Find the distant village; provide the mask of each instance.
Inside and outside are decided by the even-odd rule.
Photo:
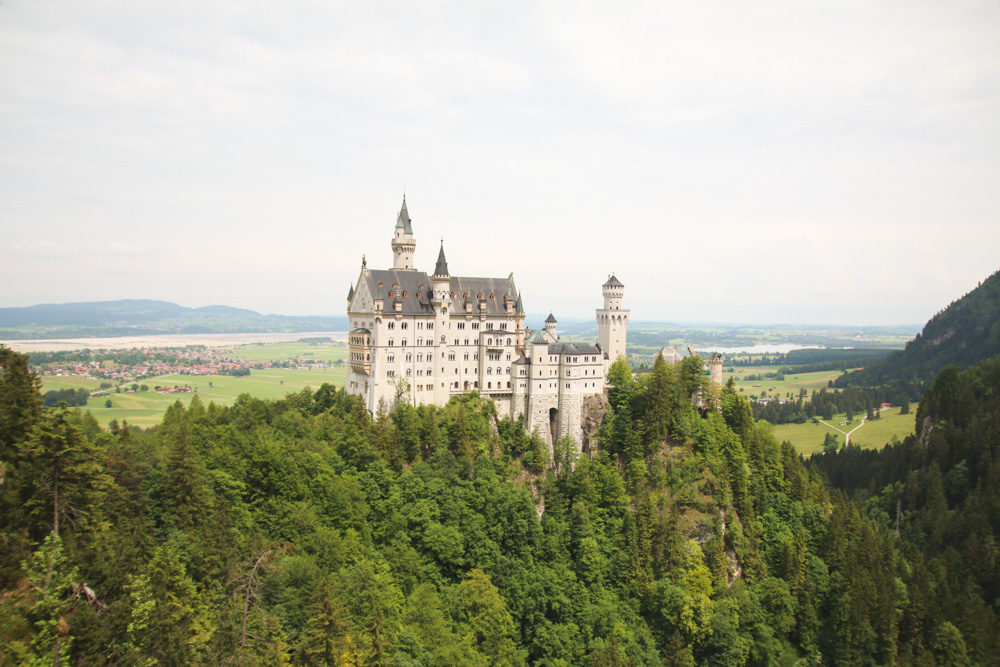
[[[189,346],[181,348],[152,347],[123,350],[104,349],[32,355],[32,365],[41,376],[83,376],[106,381],[112,384],[131,383],[160,376],[176,374],[196,376],[229,375],[233,376],[248,375],[252,369],[282,368],[314,370],[342,366],[345,362],[301,358],[272,361],[251,360],[232,355],[230,350],[200,346]]]

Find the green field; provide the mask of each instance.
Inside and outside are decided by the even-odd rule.
[[[308,387],[316,389],[325,382],[343,387],[346,372],[344,368],[320,370],[275,369],[253,370],[249,376],[237,377],[217,375],[207,376],[169,375],[146,379],[141,382],[151,388],[145,392],[112,394],[90,399],[85,409],[92,413],[99,423],[106,425],[113,420],[121,421],[127,420],[129,424],[146,427],[158,423],[166,409],[178,399],[187,406],[196,393],[206,405],[210,402],[225,405],[231,404],[240,394],[246,393],[262,399],[275,399]],[[189,385],[197,391],[183,394],[160,394],[152,389],[156,386],[171,386]],[[108,398],[113,403],[111,408],[104,407]]]
[[[834,428],[810,421],[802,424],[783,424],[774,426],[774,435],[780,441],[789,441],[801,455],[809,456],[821,451],[826,433],[833,433],[841,447],[844,442],[844,432],[849,432],[860,424],[863,415],[857,415],[848,426],[839,426],[847,415],[840,413],[827,423],[832,424]],[[867,448],[880,448],[891,441],[894,435],[901,440],[914,431],[914,414],[919,404],[912,402],[909,414],[899,415],[900,408],[891,408],[883,412],[880,418],[866,423],[851,435],[852,444]]]
[[[761,375],[778,370],[773,366],[750,366],[746,367],[736,367],[735,373],[724,373],[723,380],[733,377],[738,391],[742,389],[743,396],[760,395],[763,390],[769,396],[785,397],[789,393],[794,399],[803,387],[809,394],[814,390],[828,387],[828,383],[843,374],[840,370],[799,373],[790,373],[785,375],[783,380],[770,379],[750,380],[744,379],[749,375]]]
[[[279,343],[262,343],[216,348],[229,352],[237,357],[254,361],[276,361],[294,359],[305,359],[319,361],[327,361],[346,360],[348,353],[348,348],[342,343],[322,343],[283,342]]]
[[[101,383],[106,381],[89,377],[72,375],[73,376],[42,376],[42,393],[53,390],[85,388],[91,391],[95,391],[99,389]]]

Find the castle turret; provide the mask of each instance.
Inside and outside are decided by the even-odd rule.
[[[718,387],[722,387],[722,376],[723,358],[721,354],[717,352],[714,352],[707,363],[710,374],[711,382]]]
[[[434,321],[432,339],[436,351],[434,359],[445,357],[444,352],[447,348],[447,332],[449,328],[451,297],[451,281],[442,241],[433,275],[431,277],[431,303],[434,315]],[[450,394],[451,377],[445,383],[440,377],[433,384],[434,399],[437,404],[442,405],[447,402]]]
[[[630,311],[622,308],[624,285],[612,274],[602,288],[604,307],[595,311],[599,330],[599,344],[602,350],[607,356],[608,364],[612,363],[620,356],[626,356],[626,332]]]
[[[393,269],[413,269],[413,260],[415,249],[415,241],[404,194],[401,210],[398,215],[391,246],[394,254]]]
[[[524,342],[526,333],[524,325],[525,319],[525,313],[522,298],[520,293],[518,293],[515,307],[516,329],[516,346],[518,351],[523,353]]]
[[[552,341],[558,340],[557,331],[557,320],[551,312],[545,321],[545,331]]]

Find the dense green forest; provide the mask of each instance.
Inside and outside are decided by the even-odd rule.
[[[106,430],[80,411],[44,407],[25,357],[0,347],[0,661],[4,664],[465,664],[612,665],[707,664],[994,664],[1000,659],[996,614],[996,496],[981,491],[996,456],[996,371],[977,380],[955,374],[920,404],[930,448],[962,456],[969,474],[953,476],[958,495],[951,497],[950,466],[906,497],[901,528],[895,524],[894,495],[860,500],[829,488],[820,465],[806,466],[790,446],[776,442],[767,423],[754,421],[749,403],[728,385],[704,414],[693,407],[691,395],[710,393],[696,356],[671,369],[661,360],[636,381],[623,359],[614,364],[598,452],[579,456],[572,440],[549,448],[473,393],[440,408],[399,406],[371,417],[357,399],[327,385],[270,402],[243,396],[229,407],[175,404],[156,427],[143,432],[116,424]],[[967,503],[980,511],[960,529],[921,516]],[[917,530],[933,531],[937,541],[923,550],[916,540]],[[914,461],[885,473],[920,476]],[[968,405],[963,396],[992,396]],[[981,569],[973,578],[964,562]]]
[[[874,386],[897,381],[930,381],[947,365],[967,366],[1000,353],[1000,271],[993,274],[964,296],[953,302],[927,322],[924,328],[904,349],[858,371],[846,374],[837,380],[837,386],[860,385]]]

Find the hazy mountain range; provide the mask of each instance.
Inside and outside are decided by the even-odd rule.
[[[251,310],[219,305],[190,308],[166,301],[129,299],[125,300],[56,304],[43,304],[25,307],[0,308],[0,338],[17,339],[77,337],[96,337],[177,333],[232,333],[334,331],[346,331],[347,323],[345,316],[291,316],[272,314],[264,315]]]

